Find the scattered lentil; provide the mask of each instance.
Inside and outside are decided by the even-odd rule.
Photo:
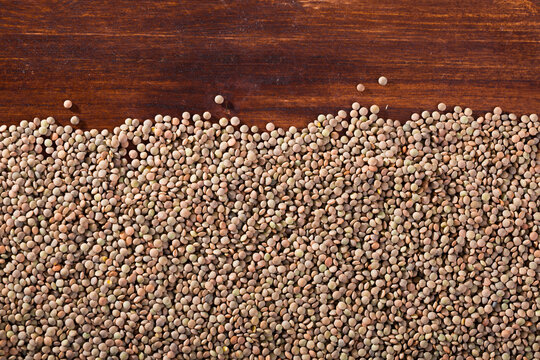
[[[221,95],[216,95],[214,99],[215,103],[220,105],[224,103],[224,97]]]

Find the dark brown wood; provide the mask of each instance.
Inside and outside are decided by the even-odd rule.
[[[497,105],[517,113],[539,112],[540,108],[539,84],[540,22],[538,0],[466,0],[462,1],[420,0],[377,0],[205,1],[198,0],[152,1],[147,0],[25,1],[1,0],[0,8],[0,123],[14,123],[26,118],[53,116],[65,124],[74,112],[81,117],[81,128],[109,128],[122,122],[125,117],[148,118],[157,113],[179,115],[184,111],[197,112],[209,110],[215,115],[236,114],[247,123],[260,125],[269,120],[283,126],[301,126],[321,113],[334,112],[356,101],[368,105],[376,101],[390,118],[407,119],[413,111],[435,108],[439,101],[485,111]],[[224,95],[230,104],[228,109],[212,103],[217,93]],[[77,105],[74,111],[62,108],[62,101],[69,98]],[[377,86],[377,77],[384,74],[389,80],[387,87]],[[355,88],[360,81],[368,89],[359,94]]]

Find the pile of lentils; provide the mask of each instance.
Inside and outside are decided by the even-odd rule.
[[[441,103],[437,111],[416,113],[404,124],[379,117],[376,104],[367,109],[354,102],[351,110],[319,117],[303,129],[281,129],[268,122],[265,131],[242,124],[237,117],[212,120],[210,115],[156,116],[153,121],[130,119],[112,131],[85,131],[57,124],[52,117],[0,128],[0,359],[337,359],[341,360],[372,359],[540,359],[540,141],[538,116],[506,114],[499,108],[478,117],[456,105],[449,113]]]

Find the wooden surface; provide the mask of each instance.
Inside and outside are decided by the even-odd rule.
[[[0,0],[0,123],[13,123],[36,116],[53,116],[65,124],[74,112],[81,117],[81,128],[110,128],[128,117],[145,118],[158,114],[180,115],[183,111],[198,112],[209,110],[217,116],[233,113],[249,124],[260,124],[270,119],[283,126],[304,124],[320,113],[334,112],[356,101],[367,105],[376,102],[391,119],[406,119],[412,111],[435,108],[439,101],[485,111],[497,105],[520,114],[540,111],[539,74],[540,5],[538,0],[453,1],[351,0],[243,1],[159,0],[20,1]],[[218,93],[224,95],[229,102],[226,108],[213,104],[213,98]],[[74,111],[63,109],[62,103],[67,97],[77,105]],[[381,74],[390,79],[386,88],[375,84]],[[355,89],[358,82],[365,83],[367,90],[361,94]]]

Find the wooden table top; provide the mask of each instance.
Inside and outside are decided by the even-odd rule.
[[[158,113],[178,116],[185,111],[193,113],[208,110],[217,116],[238,115],[245,123],[261,125],[270,120],[281,126],[301,126],[322,113],[334,113],[356,101],[364,105],[377,103],[389,118],[405,120],[416,110],[435,109],[438,102],[471,107],[474,111],[487,111],[496,106],[520,114],[540,111],[539,73],[540,41],[540,3],[536,0],[414,0],[294,0],[284,1],[116,0],[28,1],[0,0],[0,123],[10,124],[35,117],[53,116],[64,125],[74,113],[81,118],[80,128],[111,128],[127,118],[149,118]],[[216,105],[213,100],[218,93],[227,99],[227,107]],[[70,110],[62,108],[63,99],[71,99],[76,106]],[[388,86],[376,85],[380,75],[388,77]],[[356,83],[364,83],[367,89],[362,94],[356,91]]]

